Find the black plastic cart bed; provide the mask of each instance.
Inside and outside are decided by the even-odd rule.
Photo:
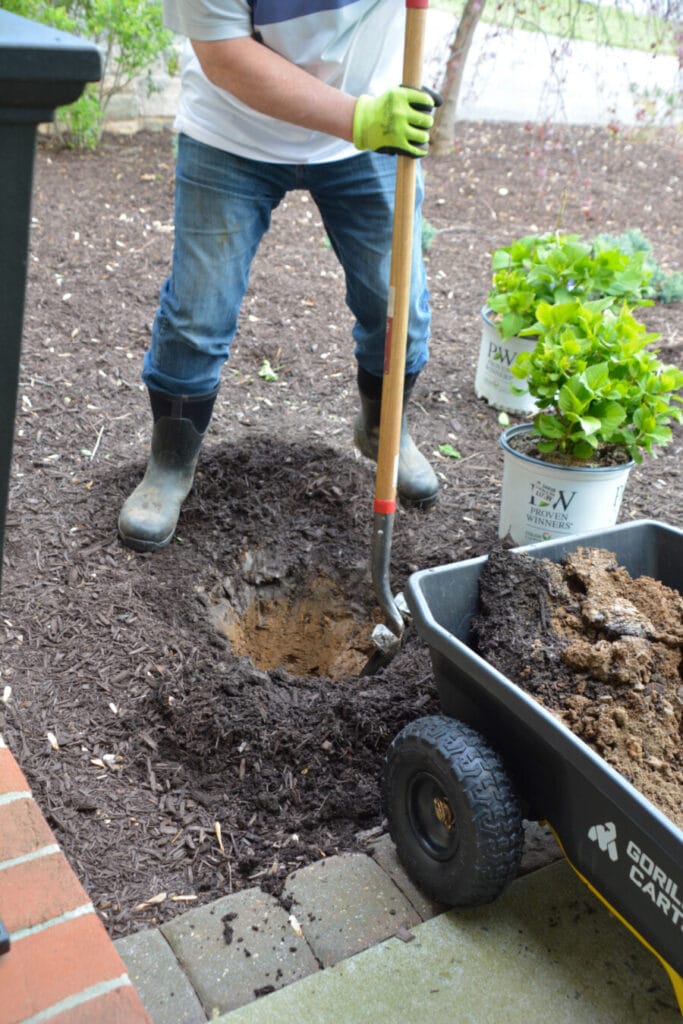
[[[469,646],[471,622],[478,610],[478,580],[485,557],[417,572],[409,579],[406,596],[417,630],[429,647],[443,715],[421,719],[408,725],[395,739],[388,753],[384,780],[386,812],[399,855],[414,880],[434,898],[448,905],[472,905],[493,900],[516,875],[522,848],[522,817],[549,823],[566,857],[581,879],[660,960],[668,973],[683,1014],[683,832],[598,755],[524,691],[494,669]],[[647,575],[675,589],[683,590],[683,532],[661,523],[644,520],[593,533],[518,549],[556,562],[579,546],[608,548],[633,577]]]

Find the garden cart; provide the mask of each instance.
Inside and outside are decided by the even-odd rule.
[[[655,954],[667,971],[683,1014],[683,832],[621,775],[538,702],[485,661],[473,648],[472,621],[479,611],[479,579],[485,556],[413,573],[405,594],[417,630],[429,648],[442,713],[412,722],[401,731],[389,748],[384,771],[384,798],[390,832],[408,874],[431,897],[449,906],[470,906],[492,901],[517,874],[522,844],[522,818],[548,823],[571,867],[592,892]],[[604,530],[515,549],[554,562],[580,547],[608,548],[632,577],[649,576],[678,591],[683,583],[683,532],[658,522],[642,520]]]

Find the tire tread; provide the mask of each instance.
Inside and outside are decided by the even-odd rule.
[[[443,715],[433,715],[409,723],[393,741],[387,753],[384,780],[384,799],[390,834],[396,846],[398,855],[411,878],[431,897],[444,904],[454,906],[472,906],[489,902],[496,898],[517,874],[523,846],[522,816],[519,802],[501,758],[480,734],[466,724]],[[432,858],[417,839],[401,807],[403,786],[407,782],[412,764],[426,764],[440,777],[456,781],[469,813],[467,842],[461,844],[460,855],[445,862]]]

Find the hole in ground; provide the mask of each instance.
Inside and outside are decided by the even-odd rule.
[[[257,668],[265,670],[281,667],[294,676],[326,676],[336,680],[359,675],[376,649],[371,637],[372,628],[380,619],[378,611],[375,617],[343,592],[342,585],[323,573],[300,580],[283,579],[265,584],[241,581],[238,600],[234,594],[209,605],[209,615],[212,625],[228,639],[236,656],[248,656]]]

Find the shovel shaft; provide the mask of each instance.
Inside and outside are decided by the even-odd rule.
[[[417,164],[414,159],[398,155],[397,162],[391,262],[389,285],[380,425],[374,504],[374,523],[372,553],[372,571],[375,594],[392,632],[400,639],[404,629],[404,621],[393,597],[390,584],[391,547],[396,500],[410,297]],[[426,18],[428,0],[406,0],[406,18],[402,84],[421,88]]]
[[[389,629],[399,640],[403,633],[403,618],[391,593],[390,572],[393,519],[396,508],[396,491],[405,370],[405,351],[407,347],[411,292],[417,163],[409,157],[398,156],[396,164],[396,176],[386,332],[384,348],[384,375],[382,385],[382,406],[375,486],[375,512],[373,534],[373,582],[378,603],[384,612]],[[419,89],[422,85],[422,68],[428,0],[405,0],[405,36],[403,50],[403,84]]]
[[[375,490],[375,512],[383,515],[394,514],[396,506],[396,494],[409,312],[417,165],[415,159],[398,155],[397,164],[391,262],[385,343],[383,384],[379,444]],[[421,88],[425,30],[428,0],[406,0],[406,21],[403,72],[403,83],[416,88]]]

